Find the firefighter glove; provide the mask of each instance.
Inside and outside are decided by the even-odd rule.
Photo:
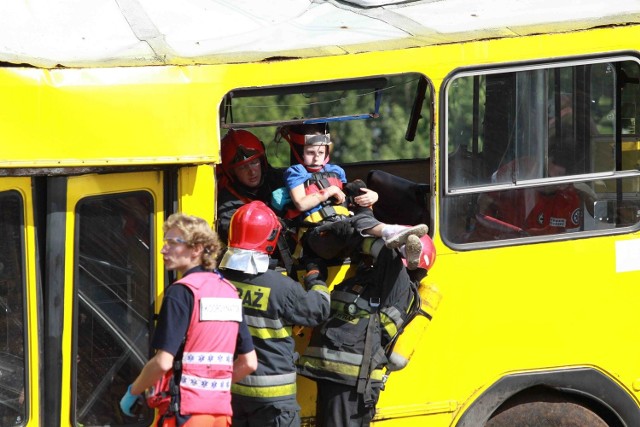
[[[321,258],[316,257],[312,258],[305,258],[301,260],[302,264],[303,264],[308,275],[313,272],[311,279],[318,279],[324,282],[327,279],[328,271],[325,261]]]
[[[306,290],[311,290],[315,286],[327,286],[325,282],[321,279],[320,270],[309,270],[304,276],[304,286]]]

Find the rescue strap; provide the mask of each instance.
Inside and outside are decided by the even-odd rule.
[[[359,310],[361,310],[371,314],[376,312],[380,305],[380,298],[375,298],[373,297],[368,299],[360,298],[360,295],[342,291],[334,290],[331,294],[332,307],[335,307],[337,312],[344,312],[353,315]]]
[[[228,182],[222,186],[224,188],[232,194],[232,195],[245,204],[246,204],[250,203],[253,199],[250,198],[241,194],[240,193],[240,192],[235,189],[232,184]]]
[[[307,195],[310,191],[313,193],[316,191],[307,190],[310,188],[316,189],[318,192],[335,184],[342,188],[342,183],[336,173],[332,172],[317,172],[312,174],[310,178],[304,183]],[[329,218],[339,215],[349,216],[349,212],[347,208],[339,205],[335,206],[332,205],[331,201],[327,200],[321,203],[322,208],[307,217],[302,221],[312,223],[317,223]]]
[[[280,235],[277,241],[277,247],[286,272],[289,277],[295,278],[294,262],[288,245],[286,241],[286,231],[284,223],[283,226],[283,231]]]
[[[180,359],[174,359],[173,368],[174,374],[170,381],[170,388],[169,392],[171,396],[171,401],[168,409],[167,414],[173,414],[179,412],[180,407],[179,396],[179,385],[181,381],[182,377],[182,357],[184,349],[184,338],[183,343],[179,351],[180,355]]]
[[[311,178],[308,179],[305,183],[305,188],[316,186],[321,190],[327,188],[331,186],[331,184],[328,178],[331,177],[336,177],[337,179],[337,174],[333,173],[325,172],[317,172],[312,174]]]
[[[303,219],[302,223],[298,228],[296,237],[297,243],[292,257],[298,259],[302,256],[302,251],[303,247],[302,242],[302,238],[308,229],[319,225],[324,221],[333,220],[331,219],[340,220],[349,217],[351,214],[347,208],[341,205],[329,206],[324,206],[319,210],[309,215]]]
[[[344,309],[347,313],[356,314],[355,307],[370,313],[364,339],[364,346],[363,353],[356,383],[357,393],[362,395],[365,407],[371,407],[376,403],[373,395],[372,378],[371,373],[377,365],[377,360],[380,356],[384,357],[384,349],[373,349],[373,338],[376,333],[379,333],[379,327],[380,319],[379,310],[381,298],[377,297],[368,299],[360,298],[360,294],[364,292],[368,284],[365,284],[355,296],[355,300],[352,293],[336,290],[332,291],[332,306],[335,299],[337,303],[341,302],[345,303]],[[374,364],[374,357],[376,361]]]
[[[357,393],[362,395],[365,407],[369,407],[373,406],[375,402],[374,400],[370,372],[373,356],[373,347],[372,338],[376,331],[380,316],[374,315],[369,318],[365,339],[363,358],[358,377],[357,384]]]
[[[179,400],[179,384],[181,380],[182,368],[181,360],[176,358],[173,364],[172,374],[168,382],[168,390],[160,393],[161,396],[170,398],[167,409],[164,413],[159,414],[157,426],[163,426],[165,421],[175,417],[175,414],[179,412],[180,407]],[[182,358],[182,353],[184,348],[184,338],[178,353]]]
[[[303,219],[303,222],[312,224],[316,225],[324,220],[332,218],[338,216],[344,216],[346,217],[351,216],[349,210],[345,207],[341,205],[328,205],[323,207],[319,210],[314,212]]]

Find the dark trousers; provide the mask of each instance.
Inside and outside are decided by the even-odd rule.
[[[358,250],[363,238],[362,232],[372,228],[382,223],[373,216],[373,211],[368,208],[359,208],[354,216],[338,218],[334,220],[327,220],[315,227],[312,227],[306,231],[303,238],[305,253],[328,260],[338,258],[347,258],[353,255],[354,251]]]
[[[374,403],[368,407],[364,403],[362,394],[358,394],[355,386],[351,386],[324,380],[317,380],[317,390],[318,390],[316,411],[317,427],[368,427],[375,414],[375,406],[379,397],[381,384],[373,386]]]
[[[238,398],[235,394],[232,398],[232,408],[233,410],[232,427],[300,427],[301,423],[299,412],[299,406],[295,399],[272,402],[267,403],[252,401],[248,399]]]

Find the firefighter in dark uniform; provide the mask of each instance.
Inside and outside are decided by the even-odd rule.
[[[218,195],[217,222],[217,231],[223,243],[227,244],[229,223],[234,212],[241,206],[254,200],[260,200],[268,204],[271,199],[273,191],[284,186],[283,173],[270,165],[267,161],[264,145],[256,136],[249,131],[230,129],[221,142],[221,163],[218,168],[218,178],[220,191]]]
[[[421,237],[422,251],[418,268],[408,271],[398,251],[386,247],[380,239],[375,240],[369,252],[376,261],[364,257],[353,277],[335,286],[331,293],[331,312],[327,321],[313,330],[309,344],[298,364],[298,372],[302,375],[316,381],[318,390],[316,415],[318,427],[367,427],[375,414],[375,407],[386,379],[385,373],[393,369],[389,365],[392,358],[392,345],[412,314],[412,308],[419,297],[417,293],[417,284],[435,260],[435,248],[427,235]]]
[[[274,213],[263,202],[254,201],[239,208],[233,216],[230,224],[228,249],[220,264],[224,276],[236,286],[243,302],[245,318],[251,333],[258,358],[258,370],[232,386],[233,426],[263,427],[268,426],[300,426],[299,406],[296,400],[296,390],[295,343],[292,335],[294,325],[316,326],[328,318],[330,307],[329,292],[324,282],[317,279],[319,271],[310,271],[305,277],[305,290],[299,283],[277,271],[268,269],[270,255],[274,250],[281,228],[280,222]]]

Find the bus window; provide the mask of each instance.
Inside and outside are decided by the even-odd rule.
[[[371,162],[410,159],[426,159],[430,153],[430,129],[432,120],[429,105],[432,99],[431,89],[422,75],[415,73],[388,75],[358,80],[350,80],[276,88],[267,88],[261,93],[259,89],[235,90],[225,97],[225,126],[242,128],[244,123],[252,123],[250,131],[266,144],[269,163],[276,167],[290,166],[289,148],[270,145],[274,138],[276,127],[280,122],[294,119],[330,117],[333,143],[330,160],[341,165],[366,161]],[[415,140],[406,141],[405,132],[411,122],[410,113],[417,94],[422,102],[420,113],[416,118]],[[360,116],[364,117],[370,115],[372,120],[353,119]]]
[[[278,134],[278,127],[304,120],[319,122],[329,121],[331,132],[330,162],[343,168],[349,181],[361,179],[373,190],[379,192],[379,198],[373,209],[376,216],[380,221],[413,224],[430,221],[428,202],[430,190],[430,160],[431,144],[433,88],[425,76],[417,73],[397,74],[276,87],[236,89],[226,95],[223,102],[222,129],[244,128],[254,134],[264,143],[268,160],[271,166],[282,169],[297,161],[290,151],[285,139]]]
[[[74,313],[76,361],[75,387],[76,399],[75,418],[80,425],[107,425],[124,423],[118,404],[128,385],[127,380],[134,377],[141,369],[149,354],[149,339],[152,304],[150,238],[152,234],[151,209],[153,205],[151,196],[145,193],[136,193],[112,197],[94,197],[81,201],[77,210],[78,267],[76,289],[77,294],[76,309]],[[139,420],[150,420],[152,413],[140,407]]]
[[[20,425],[25,418],[25,382],[24,295],[25,281],[23,275],[24,264],[22,232],[22,217],[23,205],[20,196],[14,192],[0,193],[0,234],[2,238],[0,242],[0,425]]]
[[[447,151],[445,172],[444,235],[447,240],[455,244],[509,239],[631,226],[638,222],[640,203],[638,169],[639,140],[635,123],[640,96],[637,60],[622,60],[530,68],[517,70],[458,75],[447,86]]]

